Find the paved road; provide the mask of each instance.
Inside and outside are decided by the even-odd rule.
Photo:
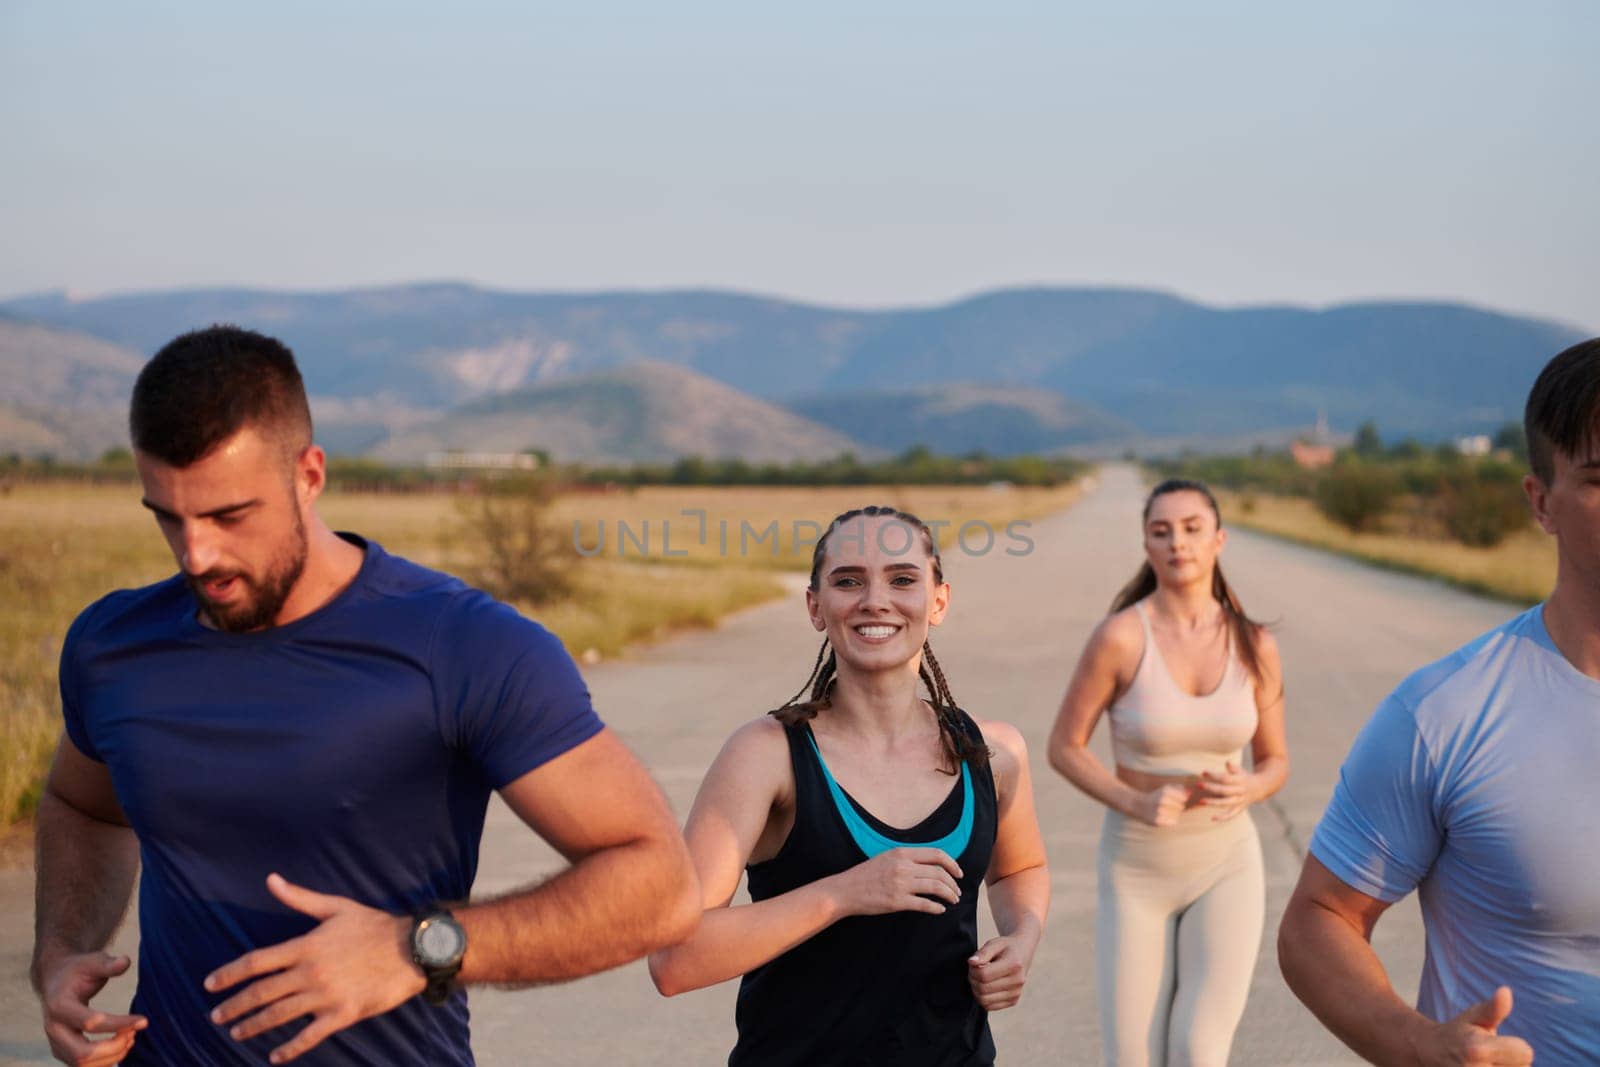
[[[1049,925],[1022,1004],[993,1020],[1003,1063],[1080,1065],[1099,1061],[1093,976],[1094,852],[1101,810],[1045,767],[1042,747],[1074,658],[1117,589],[1138,565],[1137,519],[1142,493],[1132,469],[1110,468],[1098,489],[1067,512],[1034,525],[1032,554],[968,557],[956,550],[946,558],[954,606],[934,642],[958,700],[981,714],[1016,722],[1032,749],[1039,810],[1052,865],[1055,894]],[[1514,608],[1235,530],[1225,555],[1226,571],[1252,615],[1275,622],[1287,674],[1292,777],[1271,807],[1256,814],[1267,853],[1268,931],[1233,1059],[1237,1065],[1340,1064],[1356,1062],[1291,997],[1278,975],[1271,944],[1306,842],[1331,790],[1341,757],[1374,704],[1408,672],[1504,620]],[[803,681],[816,645],[796,596],[739,615],[714,632],[690,635],[587,672],[598,708],[654,771],[680,813],[686,813],[704,769],[733,726],[790,695]],[[641,965],[565,986],[518,992],[480,991],[473,993],[475,1046],[482,1064],[715,1065],[731,1046],[734,982],[667,1001],[656,995]],[[46,1063],[33,1003],[20,976],[31,931],[31,874],[0,873],[0,1063]],[[478,890],[505,889],[557,870],[557,858],[498,805],[491,811]],[[1402,991],[1414,993],[1423,950],[1415,908],[1398,905],[1378,928],[1377,945]],[[103,998],[106,1004],[126,1003],[123,983]],[[131,950],[136,932],[126,931],[121,942]]]

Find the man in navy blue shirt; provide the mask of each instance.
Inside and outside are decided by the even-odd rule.
[[[154,586],[110,594],[80,614],[62,647],[61,688],[66,727],[38,809],[37,932],[33,969],[52,1052],[66,1063],[283,1063],[300,1056],[326,1063],[471,1064],[464,984],[555,982],[615,966],[687,937],[701,909],[691,867],[673,816],[646,772],[598,720],[574,664],[549,632],[478,591],[325,526],[313,506],[325,485],[325,454],[313,444],[304,388],[290,351],[270,337],[216,326],[179,337],[149,361],[135,386],[130,423],[144,499],[179,563],[179,574]],[[544,885],[468,905],[489,793],[494,792],[572,863]],[[96,1011],[88,1001],[130,961],[105,954],[141,868],[139,984],[128,1014]]]

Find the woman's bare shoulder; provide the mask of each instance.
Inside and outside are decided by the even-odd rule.
[[[786,761],[788,748],[783,724],[772,715],[768,714],[754,718],[740,725],[728,738],[723,747],[724,754],[736,755],[741,758],[771,759],[782,753]]]
[[[974,719],[991,754],[991,766],[997,780],[1011,780],[1019,769],[1027,764],[1027,745],[1022,733],[1011,723],[999,720]]]
[[[1084,655],[1099,658],[1105,658],[1120,666],[1134,664],[1143,653],[1144,637],[1144,626],[1135,607],[1130,606],[1107,616],[1097,624],[1089,639]]]
[[[1137,605],[1130,605],[1105,616],[1096,627],[1096,632],[1106,635],[1108,639],[1137,644],[1142,642],[1144,627]]]

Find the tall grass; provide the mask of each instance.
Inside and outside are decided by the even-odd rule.
[[[137,493],[102,488],[46,485],[18,487],[0,499],[0,680],[0,827],[30,813],[61,725],[55,668],[67,626],[83,606],[111,589],[148,583],[171,571],[171,560],[161,539],[137,502]]]
[[[890,503],[934,520],[991,522],[995,526],[1061,509],[1076,495],[1073,489],[946,488],[731,488],[660,487],[626,491],[581,491],[562,498],[553,507],[567,538],[574,519],[587,524],[589,546],[598,522],[606,519],[610,550],[585,560],[572,552],[574,591],[563,601],[528,611],[558,635],[575,655],[591,662],[684,627],[710,626],[729,612],[782,594],[776,570],[806,570],[811,549],[792,543],[795,518],[823,524],[837,512],[865,503]],[[132,486],[30,483],[0,495],[0,829],[30,815],[61,725],[56,676],[61,642],[71,621],[84,606],[111,590],[148,584],[173,573],[171,556]],[[330,493],[319,509],[332,528],[356,531],[420,563],[451,572],[465,572],[480,556],[454,497],[443,493]],[[762,529],[775,519],[788,538],[775,556],[768,541],[745,552],[719,550],[718,526],[727,521],[736,546],[741,520]],[[627,521],[636,534],[648,518],[652,525],[652,553],[616,552],[616,522]],[[684,509],[704,509],[709,531],[706,545],[690,544],[699,520],[682,516]],[[662,553],[660,523],[671,519],[672,557]]]

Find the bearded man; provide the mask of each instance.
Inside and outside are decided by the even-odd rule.
[[[129,424],[144,498],[180,569],[165,582],[109,594],[79,615],[63,644],[60,678],[65,727],[38,810],[37,937],[32,971],[53,1053],[76,1065],[284,1063],[471,1064],[464,984],[559,981],[617,965],[687,937],[701,909],[691,866],[671,812],[645,771],[594,714],[585,684],[559,642],[543,628],[460,581],[388,554],[378,544],[328,528],[314,506],[326,483],[326,456],[315,444],[304,386],[290,350],[273,339],[229,326],[179,336],[146,364],[134,388]],[[572,864],[549,882],[494,900],[468,904],[487,804],[492,791]],[[105,954],[140,870],[138,988],[127,1014],[93,1010],[88,1001],[130,961]]]

